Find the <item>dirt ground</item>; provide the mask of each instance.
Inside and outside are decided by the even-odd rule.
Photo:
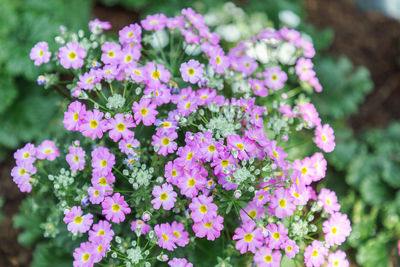
[[[394,119],[400,119],[400,69],[399,65],[400,59],[400,21],[389,19],[378,13],[362,13],[356,9],[351,0],[337,0],[333,1],[319,0],[305,0],[308,15],[307,21],[321,29],[329,27],[335,31],[335,39],[329,52],[335,55],[347,55],[357,66],[366,66],[371,72],[375,87],[374,91],[368,96],[366,102],[361,106],[359,114],[353,116],[350,120],[351,125],[356,129],[384,126]],[[13,159],[0,164],[0,197],[4,198],[5,202],[2,211],[5,217],[0,223],[0,267],[17,266],[29,266],[32,250],[20,246],[17,241],[17,232],[12,226],[12,216],[17,213],[19,205],[24,197],[12,180],[9,174],[13,165]],[[138,13],[125,11],[122,7],[112,7],[96,6],[93,12],[95,17],[110,21],[116,30],[128,24],[138,20]]]

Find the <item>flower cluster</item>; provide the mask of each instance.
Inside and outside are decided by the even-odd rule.
[[[190,8],[182,9],[181,16],[169,18],[162,14],[150,15],[139,24],[132,24],[120,30],[118,41],[101,33],[111,27],[109,23],[96,20],[90,22],[91,37],[64,32],[56,39],[61,45],[52,60],[75,75],[66,89],[75,99],[64,113],[63,123],[69,136],[75,131],[79,139],[59,151],[52,141],[44,141],[39,147],[29,144],[15,153],[17,165],[11,174],[22,191],[32,191],[32,177],[44,183],[46,163],[41,164],[38,171],[34,165],[36,159],[58,160],[55,164],[68,166],[74,177],[66,185],[64,194],[57,194],[65,214],[64,220],[70,233],[83,239],[74,253],[74,266],[92,266],[96,262],[123,264],[127,266],[149,266],[153,260],[168,261],[169,266],[192,266],[188,259],[180,258],[197,245],[196,239],[205,238],[211,242],[221,238],[235,247],[230,254],[263,266],[279,266],[283,255],[292,258],[303,256],[307,266],[320,266],[327,259],[332,266],[346,266],[345,255],[335,247],[343,243],[351,230],[347,215],[341,214],[335,193],[323,188],[319,194],[310,185],[325,177],[326,161],[321,151],[302,159],[293,159],[298,155],[289,148],[292,138],[299,130],[315,128],[315,144],[326,153],[332,151],[335,145],[333,131],[327,124],[323,125],[314,106],[298,94],[307,88],[322,89],[315,75],[311,59],[315,53],[312,44],[301,37],[299,32],[285,28],[278,30],[269,29],[225,52],[217,34],[211,32],[203,17]],[[43,41],[32,49],[31,57],[37,65],[48,61],[48,48]],[[288,44],[294,47],[293,61],[281,62],[274,49]],[[272,55],[266,60],[251,52],[258,46],[268,48]]]

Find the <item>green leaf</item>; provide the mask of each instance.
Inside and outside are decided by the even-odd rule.
[[[390,238],[387,233],[380,233],[376,238],[372,238],[358,249],[356,257],[357,263],[363,266],[368,267],[385,267],[389,266],[389,253],[388,243]]]

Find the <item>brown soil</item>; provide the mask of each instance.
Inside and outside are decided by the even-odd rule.
[[[337,0],[333,1],[319,0],[306,0],[307,20],[318,28],[332,28],[335,34],[334,43],[328,51],[335,55],[344,55],[350,58],[353,63],[358,66],[365,66],[370,70],[372,79],[375,85],[373,92],[368,96],[364,104],[362,104],[358,114],[353,116],[350,120],[351,125],[356,129],[369,128],[383,126],[387,125],[391,120],[400,120],[400,69],[399,65],[400,53],[400,22],[394,19],[390,19],[379,13],[364,13],[358,10],[352,0]]]
[[[4,267],[19,266],[17,267],[29,266],[32,250],[21,246],[17,241],[18,231],[13,228],[13,224],[12,217],[18,212],[20,203],[24,199],[25,195],[19,191],[18,187],[14,183],[10,175],[11,170],[14,165],[13,159],[10,154],[10,160],[0,164],[0,195],[4,200],[4,205],[2,209],[2,212],[4,216],[0,223],[0,266]]]

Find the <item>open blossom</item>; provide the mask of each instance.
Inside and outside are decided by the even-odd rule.
[[[235,234],[232,238],[233,240],[237,240],[236,246],[235,246],[240,252],[242,254],[246,253],[247,251],[251,251],[252,253],[256,253],[256,249],[261,247],[264,242],[264,237],[262,233],[262,229],[255,226],[257,225],[252,221],[249,221],[244,224],[243,224],[241,228],[237,228],[235,231]]]
[[[177,194],[173,189],[173,187],[169,184],[165,183],[161,186],[155,186],[153,189],[152,193],[155,198],[150,202],[152,203],[154,208],[158,210],[161,205],[165,210],[169,210],[173,208],[176,200]]]
[[[102,45],[101,49],[103,53],[102,53],[101,57],[101,61],[105,64],[115,65],[118,64],[122,55],[121,52],[121,47],[119,44],[112,42],[106,42]]]
[[[333,214],[332,214],[330,218],[326,221],[323,224],[323,231],[325,234],[325,238],[327,245],[331,246],[336,245],[341,245],[346,239],[350,234],[351,230],[350,222],[347,217],[347,215],[337,212]]]
[[[187,259],[183,258],[174,258],[168,262],[168,265],[172,267],[193,267],[193,264],[187,261]]]
[[[189,206],[192,212],[191,214],[191,218],[192,218],[194,222],[198,222],[212,218],[216,217],[217,215],[217,211],[218,207],[213,203],[212,202],[213,198],[211,196],[207,198],[204,194],[200,196],[195,198],[193,198],[192,202]]]
[[[60,48],[58,57],[60,58],[60,63],[64,68],[68,69],[70,68],[77,69],[82,67],[84,63],[83,59],[86,57],[86,52],[84,48],[77,43],[79,42],[69,42],[65,46]]]
[[[51,54],[48,50],[48,46],[47,42],[39,42],[31,49],[30,56],[31,59],[34,60],[34,64],[37,66],[41,65],[41,64],[49,62]]]
[[[93,215],[89,213],[84,215],[82,215],[82,211],[80,206],[73,206],[70,211],[67,211],[63,220],[67,225],[68,223],[68,231],[69,231],[75,234],[79,232],[84,233],[88,231],[93,222]]]
[[[330,124],[326,124],[322,126],[317,126],[316,130],[315,131],[315,142],[319,148],[320,148],[325,152],[331,152],[334,150],[335,146],[335,138],[333,129],[328,125]]]
[[[289,191],[290,190],[285,190],[284,188],[280,187],[274,192],[274,196],[271,196],[271,203],[269,207],[268,208],[273,210],[275,214],[275,216],[281,219],[285,218],[287,216],[291,216],[297,207],[294,204],[294,200]]]
[[[275,224],[269,224],[266,228],[270,234],[268,235],[267,239],[268,243],[268,247],[272,248],[273,249],[280,249],[282,246],[286,241],[288,239],[287,235],[289,230],[285,228],[283,224],[279,223]]]
[[[102,203],[103,211],[102,209],[102,214],[106,216],[107,220],[110,220],[115,223],[119,223],[124,221],[125,219],[125,214],[131,213],[131,209],[130,209],[128,204],[124,201],[124,196],[121,196],[119,193],[115,193],[112,197],[106,197],[104,201]]]
[[[87,73],[83,73],[85,74],[79,76],[79,80],[77,83],[78,87],[84,90],[92,90],[94,87],[96,83],[100,81],[100,78],[98,77],[98,73],[96,70],[92,69]]]
[[[282,245],[281,248],[285,250],[285,253],[288,258],[294,258],[297,253],[299,253],[299,248],[294,240],[287,239]]]
[[[136,126],[131,115],[125,115],[121,113],[119,113],[109,120],[107,124],[107,128],[110,130],[109,133],[110,138],[115,142],[119,142],[118,141],[121,137],[126,140],[128,140],[134,137],[134,132],[128,129]]]
[[[161,84],[161,82],[167,83],[170,80],[171,74],[163,65],[159,64],[157,65],[152,62],[148,62],[144,68],[143,67],[145,81],[144,81],[148,86],[159,87]]]
[[[273,68],[269,68],[265,69],[264,75],[265,81],[265,85],[269,88],[276,90],[282,89],[284,85],[284,84],[287,80],[288,79],[287,74],[278,67],[271,67]]]
[[[158,238],[158,243],[160,247],[168,250],[172,251],[176,248],[176,244],[174,243],[175,237],[171,228],[170,224],[166,223],[158,225],[157,224],[154,228],[155,233]]]
[[[196,236],[202,238],[206,236],[208,241],[209,240],[215,240],[215,239],[220,237],[221,232],[224,227],[223,224],[224,219],[220,215],[206,219],[202,220],[193,224],[193,230]]]
[[[160,130],[162,131],[157,131],[157,133],[156,134],[152,136],[153,142],[152,140],[152,144],[154,147],[158,147],[157,154],[165,156],[169,154],[169,153],[173,153],[177,148],[177,143],[172,140],[174,140],[178,137],[177,133],[173,130],[165,131]]]
[[[298,107],[302,117],[309,127],[317,126],[321,124],[321,120],[319,117],[319,115],[314,105],[310,103],[306,103],[302,104],[299,104]]]
[[[85,161],[85,152],[82,147],[69,146],[69,152],[66,156],[66,160],[70,166],[70,169],[73,171],[78,170],[82,170],[84,169]]]
[[[104,114],[95,108],[93,111],[87,111],[84,118],[80,128],[80,132],[81,131],[83,136],[91,137],[94,141],[96,138],[102,138],[103,134],[103,133],[106,129],[106,124],[104,120],[102,119]]]
[[[35,146],[33,144],[29,143],[27,143],[24,147],[17,150],[14,154],[14,158],[16,161],[16,162],[18,165],[23,164],[32,164],[35,162],[36,158],[35,159],[36,150]]]
[[[138,219],[134,221],[132,221],[131,226],[131,230],[137,232],[140,230],[140,234],[143,235],[144,235],[150,231],[150,226],[146,224],[143,220]]]
[[[254,260],[257,264],[260,267],[279,267],[280,265],[281,258],[282,256],[279,250],[274,251],[270,248],[266,247],[262,247],[255,253],[254,258]]]
[[[92,243],[88,242],[80,243],[80,247],[76,248],[73,254],[74,259],[73,266],[76,267],[87,267],[92,266],[94,265],[95,255],[95,247]]]
[[[36,157],[39,159],[46,159],[51,161],[56,159],[60,154],[58,149],[55,145],[53,141],[49,140],[45,140],[37,147],[36,152]]]
[[[103,220],[101,220],[96,224],[92,225],[92,230],[89,231],[89,241],[93,242],[94,243],[101,243],[105,244],[106,243],[110,243],[113,238],[114,234],[114,232],[111,228],[111,224],[107,221]]]
[[[340,210],[340,205],[338,202],[336,194],[332,191],[328,189],[324,188],[322,188],[318,196],[318,200],[321,204],[322,203],[324,209],[327,213],[332,214]]]
[[[302,81],[310,81],[315,75],[315,73],[313,69],[313,64],[311,60],[309,59],[303,58],[301,58],[297,60],[295,68],[297,74]]]
[[[86,113],[86,106],[80,102],[79,101],[75,101],[68,105],[68,111],[64,112],[64,118],[63,123],[66,129],[70,131],[79,131],[81,125],[84,117]]]
[[[333,252],[329,254],[328,259],[328,267],[349,267],[349,263],[347,259],[346,258],[346,253],[340,250],[335,251],[337,252]]]
[[[91,154],[92,158],[92,162],[93,172],[98,174],[101,175],[107,175],[112,169],[115,163],[115,156],[111,153],[109,152],[108,148],[104,147],[99,147],[95,149],[94,149]]]
[[[156,107],[152,102],[151,104],[151,99],[147,98],[142,98],[139,103],[135,102],[133,104],[132,109],[134,113],[134,117],[136,121],[136,124],[139,124],[142,120],[144,125],[148,126],[152,125],[155,121],[156,120],[156,116],[158,113],[156,109]]]
[[[140,26],[136,22],[135,24],[131,24],[125,27],[119,31],[119,40],[121,44],[127,44],[136,43],[140,43],[141,39],[142,30]]]
[[[307,246],[305,250],[304,257],[304,261],[306,266],[309,267],[318,267],[325,263],[325,258],[328,254],[328,248],[324,247],[323,243],[317,240],[314,240],[311,245]]]
[[[95,185],[88,188],[88,193],[90,202],[93,204],[99,204],[104,200],[105,194],[105,188],[99,185]]]
[[[173,221],[171,225],[171,230],[173,234],[174,238],[174,243],[175,241],[176,245],[183,247],[187,245],[189,242],[189,233],[185,231],[184,230],[184,225],[175,221]]]
[[[107,30],[111,29],[111,25],[110,22],[106,21],[102,21],[96,18],[96,19],[90,21],[88,25],[91,32],[95,34],[100,34],[104,31],[102,30]]]
[[[185,63],[182,63],[180,67],[180,71],[182,76],[182,78],[185,82],[189,82],[193,84],[195,84],[200,81],[201,78],[203,74],[203,69],[204,67],[197,61],[192,59]]]
[[[249,81],[249,83],[251,86],[254,94],[259,96],[263,96],[263,97],[268,95],[268,91],[264,84],[264,82],[260,80],[250,78]]]
[[[149,15],[143,20],[141,22],[142,27],[146,30],[149,31],[153,30],[158,31],[164,29],[164,28],[166,24],[167,20],[166,16],[163,14],[155,14],[153,15]]]

